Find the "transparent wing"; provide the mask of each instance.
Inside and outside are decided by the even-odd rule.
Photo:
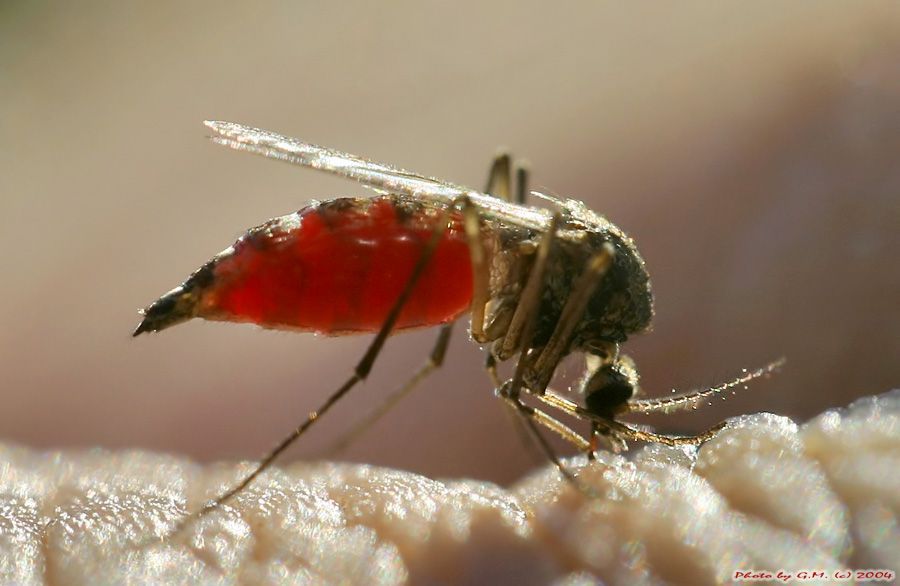
[[[236,150],[249,152],[293,164],[323,171],[358,181],[365,186],[381,193],[391,193],[442,201],[448,204],[465,194],[481,209],[483,214],[532,229],[543,230],[548,227],[551,215],[547,210],[509,203],[468,188],[403,170],[346,153],[314,145],[275,133],[230,122],[216,121],[204,121],[205,125],[216,134],[210,138],[213,142]]]

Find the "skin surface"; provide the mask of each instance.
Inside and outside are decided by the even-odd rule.
[[[432,480],[412,473],[369,466],[333,463],[297,464],[270,471],[229,506],[161,542],[182,515],[224,489],[248,464],[198,465],[182,458],[139,451],[42,452],[6,445],[0,450],[0,583],[47,584],[191,583],[196,584],[498,584],[711,584],[729,581],[736,570],[818,570],[830,573],[845,568],[891,568],[900,557],[900,390],[859,400],[845,409],[828,411],[800,426],[783,417],[765,413],[738,418],[697,452],[650,446],[627,458],[606,453],[589,466],[583,458],[568,461],[590,498],[562,480],[555,468],[543,468],[506,490],[489,483],[470,480]]]

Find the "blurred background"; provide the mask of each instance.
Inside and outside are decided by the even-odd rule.
[[[195,321],[155,336],[130,339],[137,312],[253,225],[300,208],[307,199],[364,194],[352,183],[216,147],[207,141],[202,119],[217,118],[259,126],[479,188],[497,147],[505,146],[532,163],[534,188],[582,200],[632,234],[649,266],[657,301],[654,331],[628,341],[649,396],[714,384],[783,355],[789,359],[781,373],[712,408],[648,421],[666,432],[693,432],[732,415],[766,410],[800,419],[900,385],[900,5],[894,1],[628,4],[612,2],[256,3],[228,2],[5,2],[0,12],[0,439],[40,447],[96,446],[171,451],[204,460],[258,457],[341,383],[370,338],[330,338]],[[408,469],[432,476],[463,476],[510,482],[535,465],[509,426],[481,368],[482,354],[459,327],[444,369],[343,455],[346,459]],[[286,459],[319,458],[324,448],[423,361],[436,331],[394,337],[369,381],[323,420]],[[577,363],[556,382],[561,389],[571,382]]]

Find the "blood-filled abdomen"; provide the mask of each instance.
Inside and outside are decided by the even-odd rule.
[[[230,248],[216,257],[206,268],[209,282],[199,294],[195,315],[209,319],[252,322],[269,328],[295,328],[330,334],[377,331],[404,288],[429,241],[440,211],[410,199],[387,196],[370,199],[338,199],[312,204],[294,214],[275,219],[249,231]],[[469,309],[472,296],[472,272],[467,242],[458,216],[452,215],[450,223],[396,322],[395,330],[449,322]]]

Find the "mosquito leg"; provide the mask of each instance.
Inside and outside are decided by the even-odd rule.
[[[590,447],[587,454],[588,460],[592,461],[595,460],[595,454],[598,450],[599,431],[597,425],[592,422],[591,427],[589,442]]]
[[[633,428],[617,421],[609,421],[608,424],[613,436],[624,439],[631,439],[638,441],[657,443],[670,446],[699,445],[713,438],[727,425],[724,421],[698,434],[691,436],[670,436]]]
[[[566,468],[556,454],[552,447],[546,439],[540,432],[533,418],[525,416],[524,419],[525,423],[533,438],[537,440],[538,445],[567,481],[578,487],[577,479],[573,473]],[[519,413],[522,413],[520,406]]]
[[[596,459],[594,455],[598,448],[599,441],[603,439],[612,445],[614,451],[620,451],[623,442],[612,437],[605,420],[550,389],[546,389],[544,393],[532,395],[539,401],[572,417],[589,421],[591,428],[587,455],[590,460]]]
[[[484,367],[495,389],[500,388],[501,384],[497,371],[497,360],[492,352],[488,351],[485,356]]]
[[[535,425],[540,424],[552,430],[568,441],[576,445],[580,451],[590,451],[590,443],[565,425],[541,411],[522,403],[520,396],[524,378],[524,373],[530,358],[531,350],[527,344],[521,351],[516,366],[513,378],[500,388],[500,394],[517,414],[523,416],[531,438],[535,439],[544,453],[559,470],[563,477],[580,490],[574,476],[561,462]],[[523,314],[522,339],[530,341],[532,339],[537,319],[537,309],[536,304],[531,310]],[[553,231],[548,232],[551,236],[545,236],[541,244],[548,248],[555,232],[556,216],[554,216]],[[540,284],[543,279],[542,275],[536,276],[533,268],[526,287],[536,282]]]
[[[624,437],[619,432],[611,430],[609,426],[602,425],[596,422],[592,422],[591,427],[591,445],[592,453],[590,457],[593,459],[600,446],[601,440],[610,452],[617,453],[627,451],[628,447]],[[635,439],[629,434],[628,439]]]
[[[529,328],[529,321],[535,319],[539,308],[549,254],[560,218],[560,214],[556,213],[552,216],[548,230],[544,233],[538,246],[535,259],[508,328],[501,344],[498,359],[503,360],[509,358],[518,350],[530,342],[531,333],[525,331],[534,328]]]
[[[535,350],[529,345],[533,339],[537,321],[541,289],[550,248],[559,219],[558,213],[552,217],[550,229],[544,235],[539,246],[538,254],[520,298],[519,304],[513,317],[513,322],[518,318],[519,324],[511,323],[507,337],[512,333],[518,340],[513,348],[521,348],[520,353],[513,376],[508,388],[508,395],[514,400],[518,402],[520,392],[524,383],[525,372],[532,354]],[[505,347],[512,347],[505,338],[501,343],[501,352]]]
[[[611,245],[605,243],[599,252],[589,259],[584,270],[573,286],[572,292],[565,305],[551,337],[534,362],[533,369],[537,380],[530,381],[532,390],[538,393],[543,392],[549,382],[556,367],[567,350],[576,326],[581,319],[591,297],[606,272],[613,262],[615,252]]]
[[[506,201],[523,204],[527,188],[528,172],[524,167],[516,166],[514,180],[511,159],[508,153],[503,153],[495,157],[491,166],[485,192]],[[516,305],[505,303],[498,308],[491,321],[485,328],[485,340],[496,340],[501,334],[506,337]],[[549,231],[555,232],[555,223]],[[509,352],[504,359],[513,354]],[[546,258],[546,251],[541,255]]]
[[[564,467],[537,428],[538,424],[545,426],[576,446],[581,452],[589,449],[588,443],[578,434],[563,424],[542,412],[523,404],[518,398],[527,351],[523,350],[516,371],[516,376],[503,391],[496,371],[497,353],[502,360],[512,356],[521,344],[523,337],[530,340],[539,304],[549,252],[560,218],[559,214],[554,214],[549,228],[545,233],[536,251],[536,257],[525,286],[509,322],[502,340],[487,354],[485,367],[495,387],[499,389],[511,410],[512,421],[523,442],[532,447],[535,439],[542,450],[559,469],[564,477],[574,482],[574,476]],[[486,192],[516,203],[524,203],[528,181],[528,171],[522,167],[517,168],[514,194],[510,190],[511,175],[509,155],[502,155],[496,158],[492,166]],[[473,337],[475,337],[475,318],[473,313]],[[508,306],[501,309],[510,310]],[[522,426],[523,419],[526,425]]]
[[[510,396],[503,390],[501,390],[501,397],[508,405],[527,419],[550,430],[567,442],[571,444],[580,452],[586,452],[589,448],[589,442],[576,432],[566,425],[541,410],[524,403],[520,399],[516,399]]]
[[[341,436],[325,451],[326,455],[332,456],[343,451],[401,401],[417,388],[426,377],[434,371],[442,366],[454,324],[455,322],[442,325],[428,360],[401,386],[393,391],[378,407],[357,423],[348,431]]]
[[[486,335],[491,339],[497,339],[486,352],[484,366],[494,389],[501,389],[502,383],[497,372],[497,360],[495,350],[501,341],[496,333],[506,331],[515,308],[515,304],[504,304],[494,314],[491,322],[486,329]],[[504,404],[501,408],[519,440],[536,462],[541,460],[542,454],[537,452],[533,437],[529,433],[518,414],[511,410]]]
[[[260,461],[256,468],[233,487],[193,515],[195,519],[199,518],[218,508],[244,489],[263,472],[270,467],[277,457],[290,446],[360,381],[366,378],[393,328],[403,308],[412,294],[413,290],[433,255],[447,227],[450,213],[448,208],[440,214],[430,239],[417,262],[404,288],[393,305],[380,329],[351,375],[316,411],[310,412],[307,419],[284,439]],[[188,517],[175,531],[181,530],[192,518]]]
[[[469,249],[473,274],[473,291],[471,309],[471,321],[470,334],[475,341],[483,344],[489,341],[485,333],[485,319],[486,307],[490,299],[488,258],[482,240],[480,215],[477,208],[468,197],[464,196],[455,201],[462,207],[463,223]]]
[[[495,157],[490,168],[488,180],[486,187],[485,193],[489,194],[506,201],[511,201],[511,161],[509,153],[502,153]]]
[[[583,486],[576,477],[562,462],[556,454],[554,450],[537,426],[541,425],[559,434],[566,440],[571,442],[582,452],[590,452],[591,447],[588,441],[560,422],[539,410],[524,404],[519,400],[506,396],[507,405],[522,417],[530,434],[534,438],[545,455],[559,471],[566,481],[570,483],[575,489],[589,497],[596,497],[595,493],[588,487]]]
[[[494,305],[491,312],[491,318],[484,328],[486,340],[494,342],[491,347],[496,349],[498,340],[504,336],[509,327],[516,306],[516,302],[512,300],[502,300]]]
[[[539,410],[524,404],[521,400],[520,395],[525,370],[529,361],[531,350],[527,342],[519,356],[513,378],[500,388],[500,393],[511,409],[523,417],[531,437],[535,439],[541,449],[559,471],[562,476],[579,491],[587,493],[580,485],[573,473],[565,467],[537,427],[538,424],[550,429],[577,447],[580,452],[591,452],[591,443],[554,418]],[[522,312],[521,339],[531,341],[537,319],[539,298],[533,302],[530,310]],[[538,271],[533,268],[521,298],[527,304],[526,293],[530,286],[540,291],[539,287],[543,284],[543,268]],[[542,240],[539,250],[544,249],[545,258],[553,237],[559,216],[553,215],[552,229],[547,232]],[[524,306],[521,300],[515,313],[519,314],[519,307]]]
[[[485,251],[481,236],[480,216],[476,207],[468,197],[464,196],[455,200],[462,203],[463,224],[469,247],[473,272],[473,292],[471,308],[471,323],[470,332],[473,339],[482,344],[491,341],[485,333],[485,319],[486,307],[490,299],[488,265]],[[509,154],[501,154],[495,158],[491,166],[485,192],[508,202],[510,198],[511,168]]]
[[[511,189],[512,177],[510,156],[504,153],[496,157],[492,164],[486,189],[487,193],[511,202],[523,203],[527,180],[527,173],[521,168],[516,169],[515,187]],[[496,340],[501,336],[505,336],[509,330],[511,320],[518,310],[518,305],[507,301],[502,303],[492,314],[492,318],[485,328],[485,339]],[[541,454],[536,452],[534,439],[525,426],[522,419],[515,410],[503,408],[511,426],[521,442],[537,462]],[[499,348],[499,344],[493,344],[486,354],[485,369],[495,389],[499,389],[502,384],[497,373],[497,358],[494,350]]]
[[[513,181],[510,156],[505,153],[496,157],[491,166],[485,192],[499,198],[516,203],[523,203],[527,189],[528,173],[526,169],[520,166],[516,168],[514,189],[510,189]],[[509,330],[510,322],[518,304],[505,301],[493,312],[490,322],[480,327],[482,334],[478,341],[484,343],[498,339],[501,335],[506,336]],[[496,383],[495,369],[489,367],[489,373],[493,373],[492,378]],[[549,231],[554,233],[556,224],[553,223]],[[495,384],[495,388],[500,385]]]
[[[508,324],[504,324],[504,339],[499,348],[495,346],[495,359],[499,353],[500,360],[504,360],[512,356],[521,343],[521,334],[528,316],[535,312],[539,303],[544,274],[551,245],[559,220],[559,214],[554,214],[549,227],[537,248],[535,261],[526,284]],[[488,192],[502,197],[508,201],[524,204],[528,181],[528,171],[522,166],[517,167],[516,172],[514,193],[510,192],[511,171],[509,155],[501,155],[494,160],[488,183]],[[489,328],[487,336],[493,339],[494,328]],[[500,185],[501,189],[494,191],[495,187]]]
[[[519,440],[537,463],[542,459],[542,454],[536,451],[536,447],[533,438],[523,424],[522,420],[514,410],[508,409],[506,404],[503,404],[502,409]],[[485,369],[495,389],[500,389],[502,385],[497,373],[497,361],[492,351],[486,352]]]
[[[516,180],[515,185],[516,185],[513,203],[524,205],[526,199],[528,184],[529,172],[526,167],[519,165],[516,169]]]
[[[490,168],[485,193],[506,201],[511,201],[511,159],[509,153],[502,153],[495,157]],[[506,330],[514,308],[508,301],[504,300],[492,312],[490,321],[482,326],[483,338],[482,343],[495,340]],[[495,383],[495,388],[499,387],[496,377],[495,361],[494,366],[490,366],[486,362],[486,368]]]

